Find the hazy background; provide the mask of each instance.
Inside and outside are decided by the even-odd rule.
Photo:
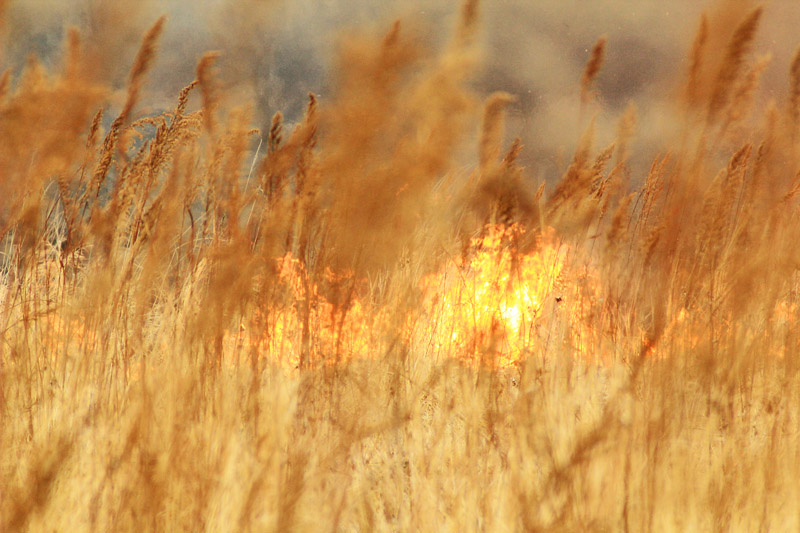
[[[78,25],[96,54],[104,76],[121,89],[143,33],[161,13],[169,16],[157,65],[149,83],[147,100],[157,108],[171,105],[178,90],[193,79],[197,59],[205,50],[221,50],[219,67],[234,100],[255,100],[258,125],[264,126],[274,112],[281,109],[290,121],[299,118],[309,90],[321,96],[323,103],[329,94],[329,67],[338,35],[358,26],[387,27],[397,16],[420,31],[435,47],[448,35],[460,2],[444,0],[262,0],[226,1],[146,0],[138,3],[102,0],[11,0],[4,46],[6,65],[18,69],[31,52],[51,63],[59,61],[65,26]],[[551,179],[560,172],[579,135],[579,79],[593,43],[603,34],[608,38],[606,60],[596,84],[600,109],[598,117],[598,145],[612,140],[619,116],[630,101],[637,105],[639,121],[634,150],[649,156],[668,140],[675,116],[670,103],[686,66],[685,57],[703,10],[730,4],[744,16],[755,4],[747,0],[704,2],[692,0],[494,0],[481,3],[483,62],[473,81],[480,95],[502,89],[519,97],[510,112],[508,137],[521,136],[526,147],[522,159],[531,174]],[[765,78],[765,98],[782,99],[786,93],[788,65],[800,39],[800,4],[794,0],[777,0],[767,3],[755,52],[772,54],[772,62]]]

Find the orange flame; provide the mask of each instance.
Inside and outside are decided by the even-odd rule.
[[[490,225],[480,238],[473,239],[469,258],[452,261],[440,272],[426,276],[419,282],[422,294],[421,319],[408,326],[405,337],[432,348],[431,357],[454,359],[470,364],[481,364],[496,368],[510,365],[524,358],[533,342],[544,302],[553,296],[554,284],[563,267],[564,251],[556,242],[551,231],[541,238],[534,252],[522,255],[514,246],[523,232],[520,226]],[[309,354],[309,365],[343,361],[376,353],[382,336],[391,326],[388,310],[375,308],[355,298],[346,311],[338,309],[321,295],[317,286],[310,282],[299,260],[288,254],[279,260],[279,278],[290,290],[290,301],[281,307],[262,311],[264,327],[254,334],[243,330],[236,337],[237,343],[255,348],[272,360],[291,368],[299,368],[302,351]]]
[[[563,267],[563,255],[551,239],[543,239],[535,253],[520,255],[514,244],[523,230],[518,226],[487,226],[485,236],[472,240],[472,248],[476,251],[471,258],[453,263],[441,273],[426,277],[422,282],[426,296],[425,311],[431,320],[428,332],[437,356],[460,358],[493,366],[507,366],[523,358],[535,335],[534,327],[541,314],[544,302],[552,293],[555,281]]]

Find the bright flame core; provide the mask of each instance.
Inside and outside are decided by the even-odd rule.
[[[524,230],[518,226],[487,225],[483,237],[473,239],[465,258],[449,262],[440,272],[426,276],[420,282],[422,300],[418,320],[408,321],[404,337],[433,349],[431,354],[435,359],[450,358],[466,363],[497,367],[508,366],[525,357],[536,333],[535,326],[563,266],[563,256],[551,235],[539,239],[532,253],[522,254],[515,247]],[[289,254],[278,261],[279,278],[290,290],[290,300],[277,308],[262,311],[262,323],[257,330],[259,335],[243,330],[236,339],[291,368],[298,368],[302,352],[308,353],[310,365],[338,362],[356,357],[368,357],[380,352],[380,339],[392,326],[388,309],[377,309],[354,298],[346,311],[331,304],[308,279],[301,262]]]
[[[523,255],[516,248],[515,244],[522,233],[520,226],[487,226],[485,235],[472,241],[473,254],[469,258],[450,264],[443,272],[428,276],[422,281],[426,297],[425,311],[431,322],[427,332],[437,356],[451,357],[498,366],[507,366],[523,358],[535,333],[534,328],[562,267],[562,259],[557,248],[548,241],[539,242],[535,252]]]

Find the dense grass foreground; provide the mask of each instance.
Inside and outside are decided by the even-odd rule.
[[[628,163],[637,122],[633,109],[621,117],[616,143],[596,149],[593,142],[594,79],[602,65],[605,42],[599,40],[576,87],[587,126],[559,183],[539,186],[516,163],[520,142],[502,143],[504,109],[514,96],[497,92],[481,104],[468,86],[476,58],[478,5],[466,2],[447,46],[435,53],[421,48],[399,23],[381,37],[348,37],[340,44],[335,94],[321,103],[311,96],[304,120],[291,126],[278,114],[264,134],[252,130],[248,109],[227,102],[210,53],[199,60],[197,75],[166,114],[143,116],[139,101],[165,22],[160,19],[146,35],[131,70],[125,101],[108,117],[108,90],[75,31],[67,35],[62,70],[51,73],[33,59],[21,74],[6,72],[0,83],[0,231],[2,250],[0,382],[0,530],[7,531],[373,531],[542,531],[797,530],[800,526],[800,364],[798,316],[800,57],[791,65],[788,97],[751,113],[764,63],[749,57],[761,10],[744,15],[733,28],[702,18],[676,108],[681,127],[646,173]]]

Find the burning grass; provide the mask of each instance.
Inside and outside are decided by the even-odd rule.
[[[748,13],[729,34],[703,20],[691,52],[690,71],[677,109],[682,132],[643,175],[628,162],[636,110],[622,116],[616,143],[597,151],[590,114],[597,109],[591,84],[602,64],[605,39],[596,45],[575,95],[587,120],[573,157],[557,185],[536,184],[517,163],[519,140],[504,150],[503,118],[513,95],[493,93],[482,106],[468,84],[477,53],[478,2],[465,2],[453,39],[439,54],[421,48],[399,23],[383,37],[350,37],[341,46],[335,93],[328,101],[310,97],[304,119],[291,126],[278,113],[264,136],[250,127],[250,110],[227,103],[208,53],[170,112],[150,116],[138,110],[165,20],[148,31],[131,70],[125,102],[115,114],[77,32],[69,32],[62,71],[51,74],[33,58],[23,73],[4,75],[0,84],[0,230],[2,251],[0,385],[0,529],[5,530],[515,530],[796,530],[799,468],[798,238],[797,60],[792,66],[789,96],[755,114],[750,110],[764,62],[749,57],[761,10]],[[719,58],[708,40],[730,42]]]

